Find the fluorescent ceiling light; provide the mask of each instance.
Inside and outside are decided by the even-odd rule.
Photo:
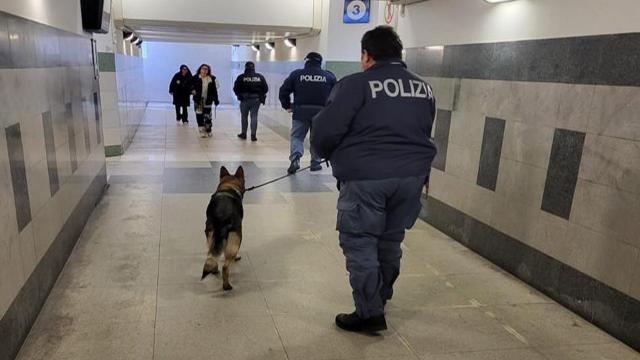
[[[252,50],[256,52],[260,51],[260,46],[256,44],[252,44],[251,46]]]
[[[268,50],[273,50],[275,47],[275,42],[268,42],[264,44]]]
[[[432,50],[443,50],[444,48],[444,46],[428,46],[424,48],[427,48],[425,49]]]
[[[284,41],[284,42],[287,47],[294,48],[296,47],[296,39],[292,38],[286,38]]]
[[[131,32],[124,30],[123,33],[123,37],[125,41],[128,41],[132,40],[135,36],[136,35],[132,32]]]
[[[498,3],[505,2],[514,1],[512,0],[485,0],[486,2],[491,3]]]

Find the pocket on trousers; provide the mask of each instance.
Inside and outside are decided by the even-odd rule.
[[[384,212],[377,209],[363,206],[361,204],[350,202],[342,202],[338,201],[338,209],[337,230],[344,233],[361,234],[365,234],[379,235],[383,233],[385,229],[385,216]]]
[[[336,230],[345,233],[362,233],[362,228],[359,223],[359,217],[358,204],[350,202],[340,202],[339,200],[337,207],[338,211],[337,216],[337,221]]]

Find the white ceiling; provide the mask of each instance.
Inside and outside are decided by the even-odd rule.
[[[126,19],[122,25],[134,31],[145,41],[204,43],[229,44],[248,44],[256,42],[263,42],[273,39],[281,39],[285,37],[300,37],[310,33],[312,29],[296,27],[279,27],[258,25],[199,23],[176,22]]]

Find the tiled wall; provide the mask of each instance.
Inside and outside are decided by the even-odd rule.
[[[0,137],[0,358],[10,358],[29,329],[63,265],[106,181],[105,164],[97,83],[95,79],[90,38],[69,33],[0,12]]]
[[[586,37],[408,49],[406,59],[409,67],[430,82],[436,93],[438,112],[433,136],[440,151],[433,165],[429,198],[426,202],[425,218],[454,237],[636,347],[640,347],[640,256],[640,73],[640,33]]]
[[[99,53],[100,63],[100,92],[104,117],[104,127],[105,149],[107,156],[114,156],[121,155],[130,144],[142,119],[148,103],[145,98],[143,58],[138,56],[132,56],[116,53]]]

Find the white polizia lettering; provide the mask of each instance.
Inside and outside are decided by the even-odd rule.
[[[373,99],[378,97],[379,93],[383,92],[389,97],[418,98],[432,98],[432,90],[422,81],[410,79],[385,79],[384,81],[374,80],[369,81],[369,85],[371,90],[371,95]]]
[[[261,78],[257,76],[252,76],[254,77],[244,77],[243,80],[245,82],[261,82]]]
[[[327,80],[326,76],[318,75],[300,75],[299,81],[302,82],[327,82]]]

